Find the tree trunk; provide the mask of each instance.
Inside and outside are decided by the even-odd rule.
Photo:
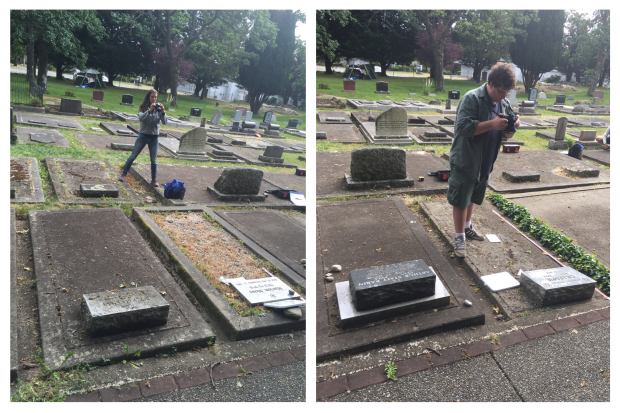
[[[34,82],[35,78],[35,63],[36,61],[34,55],[34,40],[32,40],[27,43],[27,81]],[[30,37],[32,39],[34,35],[34,29],[31,23],[28,26],[28,34]]]
[[[473,69],[474,69],[472,78],[477,82],[475,83],[480,83],[481,78],[481,74],[483,65],[481,61],[477,60],[476,59]]]
[[[435,50],[434,56],[435,60],[435,78],[436,86],[435,90],[441,92],[445,91],[444,82],[443,71],[443,67],[444,47],[443,42],[439,42]]]
[[[329,75],[333,74],[332,65],[333,61],[327,58],[324,59],[325,63],[325,74],[329,74]]]
[[[603,87],[606,76],[609,72],[605,67],[601,72],[601,74],[599,78],[598,87]]]
[[[200,98],[200,100],[205,100],[203,99],[208,98],[208,89],[205,84],[202,88]]]
[[[601,73],[607,54],[607,50],[603,49],[600,49],[597,55],[597,61],[593,76],[592,77],[589,88],[587,92],[587,96],[592,96],[601,75]]]
[[[565,73],[566,78],[566,82],[570,82],[571,79],[573,74],[572,71],[567,71],[567,73]]]
[[[579,85],[581,82],[581,73],[579,72],[577,72],[575,73],[576,81]]]
[[[56,63],[56,80],[62,81],[64,79],[63,76],[63,71],[62,58],[59,57]]]
[[[387,72],[389,65],[389,63],[385,62],[380,62],[381,72],[380,76],[384,76],[383,77],[387,76]]]
[[[40,86],[44,89],[44,93],[48,93],[47,88],[47,79],[48,63],[47,42],[42,38],[40,38],[38,43],[39,65],[37,83]]]
[[[429,67],[429,77],[430,79],[434,79],[434,75],[435,69],[434,64],[431,64]]]

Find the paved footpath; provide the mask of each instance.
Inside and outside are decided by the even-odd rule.
[[[306,373],[305,364],[306,346],[217,365],[212,369],[205,367],[126,384],[99,389],[86,393],[69,396],[64,402],[116,402],[139,401],[172,401],[213,402],[217,401],[240,402],[248,401],[283,402],[305,402]]]
[[[329,402],[361,402],[384,401],[425,402],[452,401],[471,402],[494,401],[498,402],[575,401],[610,402],[610,310],[607,308],[567,318],[537,325],[500,336],[499,344],[488,341],[480,341],[441,350],[441,357],[423,355],[397,362],[397,381],[388,380],[381,366],[317,383],[316,391],[317,399]]]

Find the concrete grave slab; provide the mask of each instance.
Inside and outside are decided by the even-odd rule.
[[[138,136],[137,132],[136,132],[131,129],[127,127],[128,125],[122,123],[100,122],[99,126],[103,129],[109,133],[113,135],[124,136],[136,137]]]
[[[123,145],[127,145],[125,150],[132,151],[136,140],[136,137],[110,135],[90,134],[76,134],[75,137],[84,144],[86,148],[90,149],[105,150],[119,150],[112,147],[112,143]],[[163,151],[158,151],[157,157],[169,157],[172,156]],[[144,155],[149,155],[148,146],[145,146],[140,154]],[[173,140],[175,138],[163,138],[159,137],[159,142],[165,139]]]
[[[408,176],[415,181],[413,187],[371,191],[361,190],[346,190],[345,174],[350,174],[351,152],[317,152],[316,157],[317,179],[316,177],[317,187],[316,191],[317,199],[345,196],[362,196],[383,194],[387,195],[396,194],[416,194],[447,193],[447,182],[441,182],[432,177],[428,177],[428,172],[449,169],[449,165],[434,154],[421,151],[408,150],[406,155],[407,161],[406,171]],[[420,176],[425,177],[424,181],[417,180]]]
[[[350,124],[352,123],[350,118],[345,112],[339,111],[321,111],[317,113],[318,121],[322,124]]]
[[[70,129],[83,131],[87,131],[81,124],[74,120],[66,117],[46,116],[29,113],[20,112],[16,112],[16,123],[37,127],[46,127]]]
[[[285,189],[294,190],[297,192],[306,193],[306,176],[299,176],[292,173],[287,173],[265,172],[263,176],[263,180],[269,184],[270,184],[281,189]]]
[[[592,164],[592,168],[600,169],[600,175],[595,178],[571,178],[562,173],[562,168],[584,165],[583,161],[575,159],[559,152],[544,150],[532,150],[511,154],[500,153],[494,166],[494,171],[509,171],[526,170],[539,173],[541,178],[538,182],[518,183],[513,183],[504,178],[497,172],[492,174],[489,181],[489,187],[495,191],[502,193],[508,193],[538,191],[610,183],[610,172],[601,169]]]
[[[196,211],[203,212],[218,222],[228,232],[238,239],[253,253],[277,267],[280,273],[290,282],[299,284],[305,287],[305,280],[259,245],[243,234],[208,208],[184,207],[176,208],[137,208],[133,210],[133,217],[141,228],[146,231],[146,236],[151,240],[153,245],[163,253],[171,262],[177,274],[188,286],[197,300],[214,318],[219,320],[221,326],[232,340],[241,340],[305,329],[305,310],[302,318],[298,320],[289,319],[276,312],[272,312],[262,317],[255,316],[241,317],[207,279],[204,275],[174,243],[170,238],[154,221],[148,214],[157,211]]]
[[[592,122],[603,124],[599,127],[608,127],[610,124],[610,120],[603,119],[594,117],[583,117],[579,116],[581,117],[574,117],[568,118],[568,121],[577,125],[582,126],[595,126],[591,124],[594,123]]]
[[[17,266],[16,215],[15,209],[11,207],[10,212],[10,280],[9,284],[10,304],[10,356],[9,360],[10,368],[10,381],[17,379],[17,373],[19,365],[18,346],[18,300],[17,277]]]
[[[484,324],[484,316],[477,304],[467,307],[463,305],[463,300],[475,301],[441,253],[433,243],[418,220],[399,197],[321,204],[317,205],[317,308],[317,361],[334,358],[342,354],[353,354],[385,346],[390,343],[398,342],[471,325]],[[341,326],[338,310],[336,284],[347,280],[352,270],[399,263],[420,259],[434,269],[451,296],[449,304],[438,308],[436,312],[431,309],[399,317],[392,324],[393,318],[368,324],[362,327],[345,329]],[[342,265],[342,271],[332,274],[335,281],[331,283],[324,281],[324,276],[333,264]]]
[[[611,154],[609,150],[596,150],[594,151],[584,152],[582,156],[583,158],[594,161],[598,163],[606,166],[610,166],[610,158]]]
[[[486,241],[467,241],[467,257],[463,259],[463,263],[470,273],[477,277],[505,271],[509,273],[517,280],[521,278],[517,275],[519,270],[528,271],[558,267],[557,263],[548,255],[532,245],[525,237],[515,233],[514,229],[492,212],[495,208],[486,200],[482,205],[475,208],[474,221],[477,229],[484,234],[495,234],[504,242],[494,243]],[[534,310],[540,308],[534,300],[517,287],[497,292],[485,291],[499,308],[502,313],[513,319],[517,317],[516,314]],[[429,218],[433,226],[438,229],[444,241],[452,245],[454,240],[454,227],[452,215],[452,208],[445,199],[440,201],[420,201],[420,207],[422,213]],[[595,301],[603,298],[597,295],[590,301]],[[574,311],[581,307],[577,304]],[[481,280],[479,284],[486,288]]]
[[[80,184],[80,192],[83,197],[91,197],[95,198],[106,197],[110,197],[117,198],[119,193],[118,188],[113,184]]]
[[[539,218],[553,227],[561,230],[564,235],[572,239],[587,252],[592,255],[596,255],[600,262],[609,267],[611,262],[610,251],[610,229],[611,225],[610,218],[610,187],[597,185],[590,188],[580,188],[576,190],[546,191],[542,193],[528,193],[505,195],[508,200],[525,207],[532,216]],[[566,216],[593,217],[589,219],[573,219],[568,226]]]
[[[188,204],[213,205],[240,205],[236,202],[224,202],[220,201],[206,189],[215,183],[225,168],[219,167],[211,167],[180,165],[176,165],[158,164],[158,179],[161,184],[159,188],[155,188],[149,185],[151,179],[150,168],[150,164],[140,164],[134,163],[129,171],[135,178],[146,186],[163,205],[184,205]],[[185,183],[186,192],[183,200],[173,199],[168,199],[164,197],[164,183],[172,181],[172,179],[176,179]],[[274,196],[268,196],[264,202],[249,203],[249,205],[260,206],[265,207],[274,206],[293,209],[294,205],[288,200],[280,199]],[[263,181],[260,187],[259,193],[262,194],[265,190],[276,189],[276,187]],[[241,205],[248,205],[246,202]]]
[[[281,163],[273,163],[263,162],[259,160],[259,156],[262,155],[262,151],[258,151],[250,148],[246,148],[235,145],[230,146],[226,149],[233,152],[236,157],[242,160],[247,164],[253,165],[270,166],[290,168],[295,168],[298,166],[285,161]]]
[[[10,203],[41,203],[45,202],[44,194],[37,159],[24,157],[10,157],[10,188],[15,190],[15,198],[10,199]]]
[[[284,153],[300,153],[306,151],[306,143],[293,140],[275,140],[262,138],[261,140],[267,145],[276,145],[284,147]]]
[[[274,210],[253,210],[251,211],[216,211],[216,214],[289,267],[305,279],[306,275],[305,268],[300,264],[301,260],[306,258],[305,244],[306,231],[304,226],[290,217]]]
[[[347,124],[316,124],[316,132],[325,132],[327,137],[327,142],[348,143],[366,143],[366,141],[362,134],[355,125]]]
[[[18,142],[21,144],[26,144],[45,143],[49,145],[60,147],[70,147],[70,144],[61,132],[56,130],[50,129],[46,129],[26,127],[17,127],[16,131],[18,138]],[[32,139],[34,134],[45,134],[49,135],[53,138],[54,142],[49,143],[42,141],[37,141]]]
[[[193,307],[189,300],[121,210],[104,208],[83,210],[30,211],[29,216],[36,276],[43,356],[46,364],[52,370],[58,369],[69,351],[76,352],[62,367],[69,367],[84,362],[94,365],[102,363],[102,356],[108,359],[119,361],[126,358],[124,346],[128,346],[132,352],[139,347],[144,358],[166,350],[173,346],[180,350],[205,345],[214,336],[207,324]],[[97,338],[85,333],[80,316],[82,295],[100,291],[120,291],[120,284],[129,286],[132,281],[137,287],[151,285],[158,291],[166,291],[164,298],[170,307],[168,322],[165,326],[145,328],[129,332]]]
[[[118,203],[133,203],[140,202],[140,198],[126,182],[117,182],[118,171],[111,167],[107,160],[93,160],[73,159],[51,158],[47,157],[45,160],[54,189],[60,203],[71,204],[95,204]],[[83,196],[80,190],[80,184],[113,184],[118,190],[118,197],[113,199],[101,198],[88,198]]]

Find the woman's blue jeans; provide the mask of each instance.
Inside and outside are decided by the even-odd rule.
[[[151,173],[152,181],[156,181],[157,169],[157,162],[158,140],[158,136],[149,137],[142,134],[138,134],[138,138],[136,140],[133,151],[129,158],[127,160],[122,173],[123,175],[127,175],[133,163],[137,157],[142,151],[145,146],[148,145],[150,155],[151,165]]]

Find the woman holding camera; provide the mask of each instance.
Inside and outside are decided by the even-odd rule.
[[[120,177],[118,181],[123,182],[129,171],[134,161],[146,145],[148,145],[151,163],[151,176],[152,178],[151,185],[155,187],[160,187],[156,180],[157,170],[157,158],[159,127],[159,123],[167,124],[167,119],[163,105],[157,103],[158,92],[154,89],[150,89],[141,103],[139,107],[138,118],[140,122],[140,126],[139,133],[134,146],[133,152],[127,160]]]

